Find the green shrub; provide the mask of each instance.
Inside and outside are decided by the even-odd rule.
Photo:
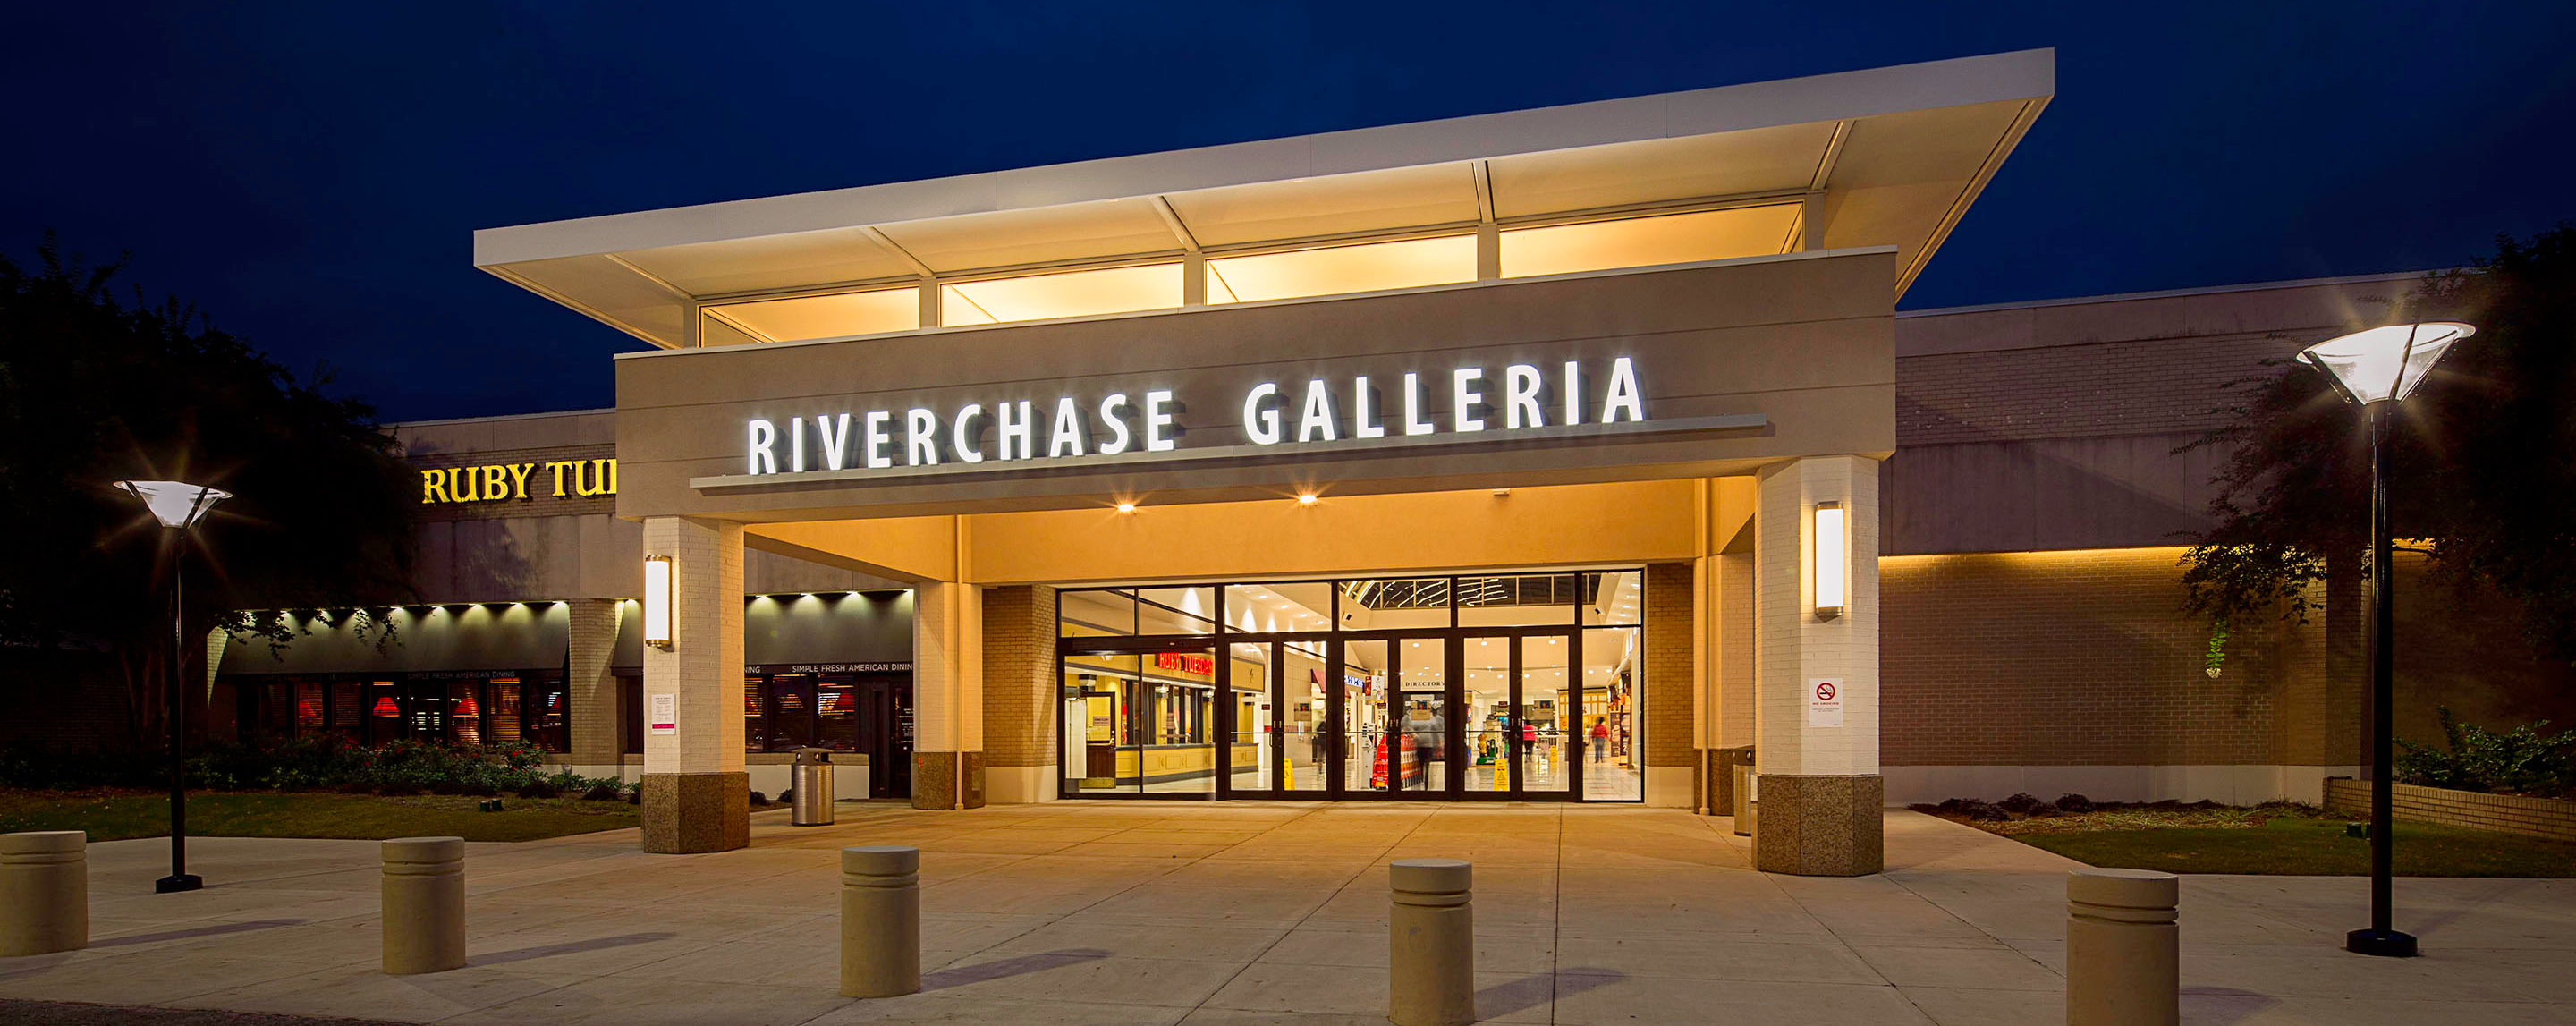
[[[2463,790],[2505,792],[2553,797],[2576,793],[2576,732],[2563,731],[2551,736],[2539,733],[2548,721],[2526,724],[2501,733],[2458,722],[2447,706],[2439,710],[2444,746],[2439,748],[2402,739],[2394,741],[2399,749],[2391,768],[2401,783]]]

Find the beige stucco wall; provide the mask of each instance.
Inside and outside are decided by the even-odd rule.
[[[1097,509],[1128,495],[1156,505],[1270,498],[1304,486],[1344,495],[1724,475],[1797,454],[1885,453],[1894,447],[1893,253],[1860,251],[1271,304],[1208,307],[1109,319],[943,330],[886,338],[629,354],[618,363],[621,516],[684,514],[762,523],[1046,509]],[[1444,377],[1451,367],[1584,362],[1595,379],[1620,355],[1635,360],[1650,422],[1757,413],[1768,425],[1734,433],[1636,436],[1546,442],[1497,434],[1466,444],[1299,453],[1293,445],[1241,459],[1087,467],[1076,460],[1011,463],[960,476],[789,481],[700,489],[690,479],[742,474],[747,421],[925,406],[947,415],[961,405],[1074,396],[1088,403],[1107,393],[1171,388],[1185,405],[1183,450],[1240,445],[1243,394],[1255,383],[1368,377],[1385,389],[1409,370]],[[1433,388],[1432,412],[1446,414],[1446,388]]]

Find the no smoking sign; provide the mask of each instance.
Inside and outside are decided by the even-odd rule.
[[[1809,682],[1810,694],[1808,704],[1808,726],[1838,728],[1844,726],[1843,683],[1839,678],[1811,678]]]

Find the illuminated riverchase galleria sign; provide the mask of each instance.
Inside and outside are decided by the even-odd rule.
[[[1629,357],[1617,357],[1603,369],[1568,360],[1558,366],[1461,367],[1443,374],[1401,373],[1399,381],[1315,378],[1302,383],[1258,382],[1239,396],[1244,456],[1273,448],[1332,446],[1343,448],[1482,439],[1496,434],[1565,433],[1560,429],[1645,423],[1647,414],[1635,367]],[[1182,450],[1184,404],[1172,389],[1084,397],[968,403],[945,409],[868,410],[747,421],[745,473],[751,476],[936,467],[961,470]]]

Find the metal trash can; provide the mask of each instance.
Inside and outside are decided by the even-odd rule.
[[[797,748],[793,754],[791,816],[792,824],[798,826],[830,825],[834,823],[833,768],[830,749],[813,747]]]
[[[1751,746],[1744,746],[1739,751],[1733,769],[1733,832],[1739,836],[1750,836],[1754,829],[1756,804],[1754,790],[1757,775],[1754,771],[1755,749]]]

